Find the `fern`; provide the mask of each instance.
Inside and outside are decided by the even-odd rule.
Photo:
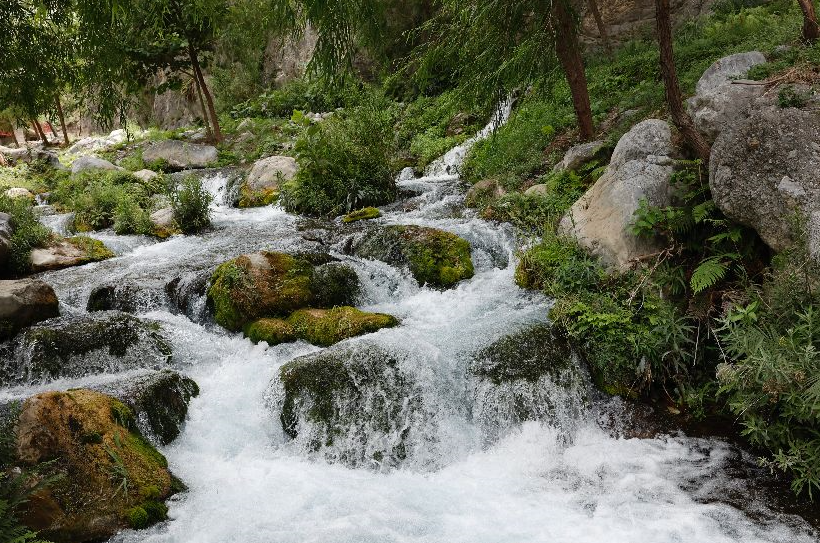
[[[723,261],[724,255],[720,255],[708,258],[701,262],[694,271],[690,279],[690,284],[693,291],[696,294],[714,286],[725,277],[729,269],[727,264]]]

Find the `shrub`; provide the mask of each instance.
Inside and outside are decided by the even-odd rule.
[[[196,233],[210,226],[210,206],[213,196],[205,190],[200,179],[190,176],[181,182],[179,186],[169,192],[170,199],[175,221],[181,230],[187,234]]]
[[[328,112],[340,107],[347,107],[357,104],[362,92],[357,85],[351,81],[339,86],[331,87],[302,78],[291,81],[281,88],[272,90],[250,99],[233,107],[229,115],[235,119],[246,117],[257,118],[290,117],[296,111]]]
[[[0,275],[24,275],[30,271],[30,256],[32,249],[45,246],[51,238],[51,233],[48,228],[42,225],[34,214],[29,201],[24,198],[12,199],[0,193],[0,212],[8,213],[11,217],[10,221],[13,232],[10,242],[10,254],[8,270],[0,270]]]
[[[319,124],[313,124],[300,113],[294,114],[294,120],[308,126],[304,134],[297,142],[295,148],[300,168],[295,180],[283,187],[282,200],[287,210],[318,215],[332,215],[368,206],[376,206],[389,202],[395,197],[396,191],[390,164],[393,151],[394,108],[383,98],[371,95],[363,104],[343,114],[338,114]]]
[[[118,202],[113,215],[114,220],[113,225],[114,230],[118,235],[133,234],[150,235],[153,231],[153,225],[151,221],[149,212],[142,208],[135,200],[128,198],[121,198]]]

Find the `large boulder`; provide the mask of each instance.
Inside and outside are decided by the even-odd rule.
[[[126,141],[128,137],[127,131],[123,129],[119,129],[112,131],[108,136],[90,136],[76,141],[68,150],[68,154],[83,154],[106,149],[110,147],[118,145]]]
[[[747,115],[750,107],[766,90],[764,86],[756,82],[742,80],[752,67],[766,62],[765,56],[757,51],[732,55],[718,60],[703,74],[696,87],[696,95],[687,101],[687,106],[698,130],[711,140],[715,139],[725,127],[735,123]]]
[[[92,388],[117,399],[127,406],[134,415],[134,420],[139,432],[155,445],[168,445],[179,435],[187,414],[190,401],[199,394],[199,387],[193,380],[170,370],[145,372],[100,385]]]
[[[820,254],[820,128],[820,117],[814,112],[793,108],[783,109],[773,105],[764,105],[755,109],[750,116],[727,128],[718,138],[713,147],[710,163],[710,187],[715,203],[730,218],[755,229],[766,244],[776,251],[784,250],[797,240],[806,237],[813,256]]]
[[[115,256],[101,241],[85,236],[77,236],[52,243],[46,247],[33,249],[30,255],[31,271],[35,273],[66,268],[104,260]]]
[[[353,467],[378,465],[395,466],[421,448],[429,448],[430,444],[415,432],[424,432],[424,425],[434,417],[424,405],[423,394],[412,375],[406,368],[404,355],[395,354],[377,345],[360,340],[296,359],[282,366],[273,387],[274,406],[278,411],[284,431],[306,452],[316,452],[331,460]]]
[[[173,209],[171,206],[167,206],[152,212],[149,217],[153,227],[153,231],[154,235],[162,239],[164,239],[181,232],[176,222]]]
[[[40,475],[56,478],[47,488],[36,493],[29,502],[21,519],[42,537],[53,541],[78,542],[106,540],[125,527],[142,528],[167,518],[167,508],[162,502],[173,493],[177,485],[167,467],[167,461],[138,431],[133,413],[127,406],[115,399],[95,391],[79,389],[66,392],[43,392],[23,402],[16,428],[15,463],[24,466],[40,466]]]
[[[72,163],[71,172],[74,175],[85,171],[102,170],[106,171],[121,170],[123,169],[106,160],[95,156],[88,155],[79,158]]]
[[[277,252],[262,252],[241,256],[219,266],[212,275],[208,298],[214,309],[214,317],[217,323],[232,331],[241,330],[246,324],[264,317],[285,317],[299,309],[309,307],[318,308],[351,305],[358,292],[358,277],[350,267],[342,264],[327,262],[327,257],[314,257],[310,255],[293,255]]]
[[[585,403],[585,379],[566,340],[557,337],[548,323],[531,326],[501,338],[473,355],[469,370],[473,378],[474,417],[481,425],[487,438],[494,439],[504,431],[526,420],[548,420],[557,425],[578,419]]]
[[[367,313],[352,307],[342,306],[329,309],[304,309],[296,311],[288,319],[288,323],[292,326],[296,336],[318,346],[329,346],[349,338],[378,331],[383,328],[395,327],[398,323],[398,319],[390,315],[378,313]]]
[[[601,153],[605,146],[605,142],[600,140],[591,142],[583,143],[571,147],[565,154],[562,160],[556,164],[553,169],[554,172],[567,171],[573,171],[597,158]]]
[[[57,297],[52,287],[43,281],[31,279],[22,279],[20,280],[0,280],[0,341],[7,339],[23,328],[59,315],[59,305]]]
[[[617,269],[626,269],[637,259],[651,254],[660,249],[659,241],[638,237],[633,233],[634,215],[643,199],[651,206],[665,207],[671,203],[672,190],[670,186],[670,180],[673,173],[675,150],[669,125],[665,121],[652,119],[641,122],[622,137],[615,149],[606,172],[584,196],[576,202],[560,222],[559,230],[562,234],[575,238],[579,244],[601,259],[604,264]]]
[[[13,232],[10,215],[6,213],[0,212],[0,270],[4,270],[6,266],[11,253],[11,239]]]
[[[41,383],[61,378],[77,378],[138,368],[161,368],[169,363],[172,351],[162,334],[159,324],[139,319],[131,315],[115,311],[108,311],[51,319],[35,325],[21,332],[5,347],[6,351],[0,362],[0,383],[14,383],[18,384]]]
[[[0,146],[0,156],[4,157],[8,162],[15,163],[27,163],[38,162],[45,163],[54,168],[62,169],[63,167],[60,162],[58,156],[52,151],[37,147],[28,147],[12,148]]]
[[[368,232],[355,243],[352,249],[354,254],[361,257],[384,261],[389,264],[399,266],[407,266],[419,285],[427,285],[437,288],[449,288],[455,286],[461,280],[471,278],[474,274],[470,245],[467,241],[452,233],[433,228],[411,225],[389,225],[372,232]]]
[[[20,198],[24,198],[30,200],[34,200],[35,198],[34,194],[26,188],[20,187],[14,187],[7,189],[4,193],[4,195],[12,199]]]
[[[251,169],[247,179],[240,189],[239,207],[250,207],[269,204],[275,201],[278,197],[281,186],[285,183],[294,179],[298,171],[298,166],[295,158],[284,156],[273,156],[257,160]]]
[[[205,168],[213,165],[218,159],[218,150],[212,146],[185,142],[177,140],[166,140],[148,146],[143,152],[143,159],[147,164],[162,163],[173,169],[182,170],[192,168]]]

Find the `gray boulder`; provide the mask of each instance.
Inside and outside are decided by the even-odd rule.
[[[92,170],[123,170],[121,168],[108,161],[95,156],[90,155],[81,157],[74,161],[71,168],[71,173],[75,175],[82,172]]]
[[[21,163],[44,162],[55,168],[63,168],[56,153],[39,147],[26,147],[12,148],[0,146],[0,156],[13,163]]]
[[[52,287],[43,281],[31,279],[22,279],[20,280],[0,280],[0,341],[7,339],[23,328],[59,315],[59,305],[57,297]]]
[[[212,146],[185,142],[177,140],[167,140],[150,145],[143,152],[143,160],[147,163],[162,161],[168,164],[171,168],[180,170],[192,168],[205,168],[217,162],[218,158],[218,150]]]
[[[134,177],[146,183],[151,181],[158,177],[159,174],[151,170],[147,169],[143,169],[132,173]]]
[[[600,140],[591,142],[579,144],[572,147],[566,152],[564,158],[554,166],[553,172],[566,171],[573,171],[596,158],[606,143]]]
[[[503,197],[507,192],[501,184],[496,179],[484,179],[472,185],[465,195],[465,202],[468,207],[479,207],[493,200]]]
[[[14,187],[6,190],[4,194],[8,197],[13,199],[16,198],[26,198],[32,200],[36,199],[35,198],[34,194],[26,188],[18,187]]]
[[[766,244],[776,251],[781,251],[805,235],[813,256],[820,254],[820,129],[820,118],[815,113],[794,108],[782,109],[773,105],[762,105],[754,110],[749,117],[723,131],[713,146],[710,164],[710,188],[716,204],[730,218],[755,229]],[[804,219],[802,225],[796,220],[799,214]]]
[[[671,130],[666,121],[651,119],[640,123],[622,137],[615,149],[606,172],[584,196],[576,202],[558,225],[561,234],[572,237],[609,267],[623,270],[629,268],[635,260],[653,253],[660,249],[659,241],[637,237],[632,231],[634,215],[643,199],[651,206],[668,206],[671,200],[670,180],[673,172],[675,149],[672,143]]]
[[[711,140],[715,139],[725,127],[748,115],[751,104],[765,93],[765,87],[756,82],[739,79],[746,76],[752,67],[766,62],[766,58],[759,51],[732,55],[718,60],[704,73],[697,85],[696,95],[687,101],[687,107],[698,130]]]
[[[246,183],[248,188],[254,191],[274,190],[278,190],[282,183],[292,180],[296,175],[298,171],[298,166],[294,158],[285,156],[273,156],[261,159],[255,162],[248,176]]]
[[[11,237],[13,232],[11,224],[11,218],[9,214],[0,212],[0,272],[5,268],[9,258],[11,249]]]

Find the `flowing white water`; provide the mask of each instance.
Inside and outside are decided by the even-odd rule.
[[[801,519],[778,514],[749,495],[744,511],[722,502],[726,494],[744,492],[743,483],[726,473],[738,451],[721,441],[672,436],[649,439],[620,439],[599,425],[593,410],[584,407],[589,390],[546,390],[560,405],[573,406],[560,416],[505,427],[489,438],[477,414],[485,407],[466,375],[472,352],[530,324],[545,322],[549,300],[514,286],[515,240],[512,231],[480,220],[464,209],[456,177],[445,172],[419,180],[403,179],[401,185],[420,193],[404,206],[411,211],[387,211],[379,223],[430,225],[457,233],[471,242],[476,276],[445,292],[419,287],[407,273],[384,264],[345,257],[355,267],[364,287],[360,307],[390,313],[402,319],[401,326],[348,342],[352,345],[376,344],[397,355],[414,380],[430,417],[420,424],[424,440],[397,469],[376,465],[352,469],[331,461],[333,451],[308,452],[299,441],[287,440],[277,414],[278,369],[293,358],[319,350],[302,342],[267,348],[208,324],[170,313],[162,304],[146,307],[142,315],[161,322],[174,348],[174,367],[194,378],[202,392],[190,405],[188,421],[178,440],[163,449],[172,469],[190,488],[170,501],[171,521],[142,532],[124,531],[113,542],[214,543],[310,543],[460,543],[637,543],[813,542],[818,536]],[[242,211],[220,206],[215,209],[214,231],[200,236],[179,236],[163,242],[139,245],[109,261],[44,275],[57,290],[65,312],[83,312],[90,290],[97,285],[131,281],[159,293],[173,277],[205,272],[231,256],[261,249],[317,249],[313,227],[275,207]],[[24,396],[44,387],[7,390],[5,396]],[[83,385],[81,380],[52,383],[57,388]],[[213,178],[209,189],[220,195],[221,182]]]

